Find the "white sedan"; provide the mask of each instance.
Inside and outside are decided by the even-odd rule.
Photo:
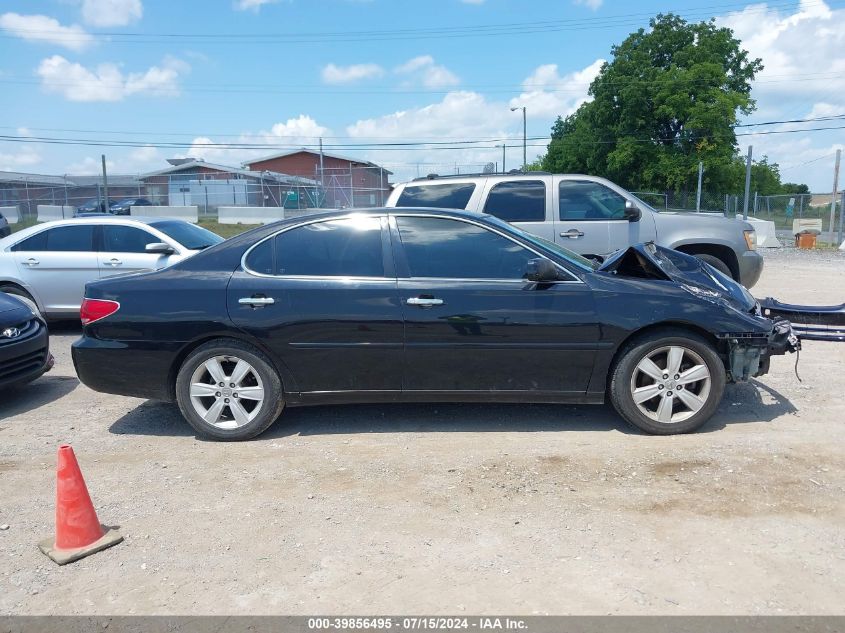
[[[16,295],[44,317],[57,319],[78,317],[86,283],[114,275],[157,270],[184,259],[224,239],[218,235],[185,221],[159,218],[91,216],[42,223],[22,230],[0,240],[0,291]]]

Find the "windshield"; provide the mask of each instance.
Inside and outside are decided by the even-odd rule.
[[[494,224],[501,226],[518,235],[527,241],[535,245],[553,252],[566,261],[585,271],[592,271],[596,269],[597,264],[591,260],[555,243],[529,233],[513,225],[498,219],[490,215],[487,219]]]
[[[181,244],[185,247],[192,250],[200,250],[224,241],[223,238],[210,231],[187,222],[175,221],[152,222],[150,225],[167,235]]]

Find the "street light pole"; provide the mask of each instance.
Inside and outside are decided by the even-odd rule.
[[[517,107],[510,107],[511,111],[516,111],[521,109],[523,114],[523,171],[525,171],[527,164],[527,121],[526,106],[519,106]]]

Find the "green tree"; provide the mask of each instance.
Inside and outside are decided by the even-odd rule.
[[[692,190],[695,186],[699,161],[704,162],[708,187],[726,190],[736,182],[737,142],[734,127],[740,115],[747,115],[754,111],[755,103],[751,96],[751,82],[763,66],[760,59],[750,59],[730,29],[717,27],[714,20],[691,24],[675,14],[661,15],[650,20],[648,30],[640,29],[612,48],[612,61],[605,63],[588,91],[592,99],[565,119],[559,117],[552,128],[551,141],[542,165],[549,171],[589,173],[604,176],[624,186],[662,190]]]

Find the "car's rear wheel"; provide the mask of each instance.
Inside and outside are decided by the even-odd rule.
[[[37,304],[32,296],[24,290],[14,285],[0,285],[0,291],[15,296],[30,308],[36,316],[43,317]]]
[[[726,374],[723,362],[712,346],[703,338],[690,332],[667,329],[641,337],[628,344],[613,369],[609,388],[611,401],[616,410],[628,423],[648,433],[666,435],[692,432],[707,422],[716,410],[722,398],[726,380]]]
[[[252,438],[262,433],[278,418],[284,407],[283,389],[278,374],[264,354],[252,346],[236,340],[215,340],[198,347],[183,362],[176,379],[176,398],[182,414],[193,428],[202,436],[218,440],[243,440]]]

